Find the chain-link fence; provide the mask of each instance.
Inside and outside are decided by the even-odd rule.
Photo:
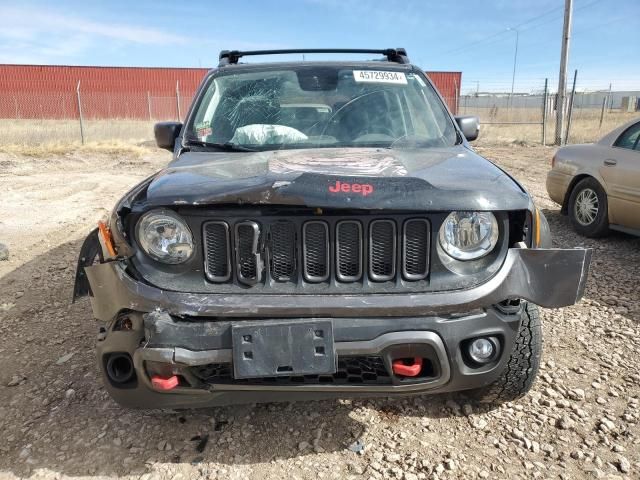
[[[481,139],[495,141],[513,141],[543,143],[547,142],[547,119],[550,113],[549,108],[549,101],[548,83],[546,80],[539,90],[540,94],[479,93],[462,95],[459,102],[459,111],[461,115],[474,115],[480,117],[481,129]]]
[[[519,142],[553,144],[555,139],[556,109],[556,94],[549,92],[548,81],[535,91],[540,93],[523,94],[495,93],[480,93],[461,95],[459,102],[459,115],[478,115],[481,123],[481,139],[503,143]],[[630,91],[613,91],[604,89],[596,92],[576,91],[568,94],[565,109],[565,122],[564,137],[567,143],[578,143],[595,141],[610,130],[623,123],[637,116],[640,109],[640,92]]]
[[[76,141],[87,142],[117,140],[140,142],[152,140],[153,124],[158,121],[183,119],[191,103],[193,91],[181,93],[178,89],[174,95],[153,95],[150,91],[127,93],[86,91],[76,85],[67,89],[55,92],[29,89],[29,93],[23,92],[0,92],[0,122],[3,126],[3,143],[38,143],[58,141]]]

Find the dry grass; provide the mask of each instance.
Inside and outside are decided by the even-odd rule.
[[[0,153],[17,154],[39,157],[50,155],[63,155],[71,151],[77,151],[89,153],[116,154],[126,154],[139,157],[146,153],[154,146],[153,137],[153,122],[128,120],[94,120],[86,121],[84,125],[85,144],[81,143],[80,129],[79,122],[74,120],[24,120],[2,119],[0,123],[0,129],[2,136],[0,142]]]
[[[80,141],[55,141],[37,144],[18,143],[6,144],[0,144],[0,153],[33,157],[44,157],[54,155],[65,155],[72,152],[91,154],[120,155],[125,155],[135,158],[140,158],[154,150],[156,147],[144,145],[137,145],[117,140],[97,142],[88,142],[83,145]]]
[[[480,142],[484,144],[506,144],[517,143],[540,144],[542,139],[542,125],[498,125],[482,124],[483,120],[490,122],[512,121],[533,122],[541,120],[541,112],[536,109],[521,109],[508,116],[507,111],[492,118],[485,112],[478,112],[481,120],[481,131]],[[602,125],[599,127],[600,115],[600,109],[576,109],[574,111],[568,143],[586,143],[596,141],[616,127],[638,117],[639,113],[605,112]],[[554,143],[555,133],[555,115],[550,115],[546,124],[546,143],[549,145]],[[475,113],[468,111],[470,115]]]
[[[43,120],[33,119],[28,120],[22,119],[0,119],[0,128],[2,132],[2,143],[33,144],[64,141],[77,142],[81,141],[80,128],[79,120],[55,120],[47,119]],[[151,140],[153,136],[153,128],[154,122],[137,120],[114,119],[110,120],[88,120],[84,122],[84,136],[86,142],[98,142],[118,140],[130,143],[138,143]]]

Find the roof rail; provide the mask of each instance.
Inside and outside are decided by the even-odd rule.
[[[238,63],[240,58],[246,56],[286,54],[300,54],[323,53],[345,53],[368,54],[380,54],[386,57],[388,61],[402,64],[406,64],[410,63],[405,48],[390,48],[388,49],[293,49],[271,50],[246,51],[230,50],[224,50],[219,53],[219,67]]]

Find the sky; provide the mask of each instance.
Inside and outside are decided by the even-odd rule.
[[[510,91],[517,36],[518,44],[514,90],[525,92],[540,91],[547,77],[552,90],[557,88],[562,30],[564,0],[461,0],[457,1],[409,0],[266,0],[259,1],[195,0],[188,1],[139,0],[83,1],[77,0],[37,1],[0,0],[0,63],[123,66],[210,67],[216,66],[219,51],[223,49],[330,48],[374,48],[405,47],[412,62],[426,70],[463,71],[462,93],[481,91]],[[640,90],[640,0],[574,0],[573,30],[570,49],[569,71],[578,70],[578,90],[607,89],[611,82],[613,90]],[[308,56],[307,60],[333,58],[326,56]]]

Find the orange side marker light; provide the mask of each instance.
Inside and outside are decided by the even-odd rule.
[[[110,230],[107,226],[103,221],[99,221],[98,226],[99,232],[103,240],[104,245],[108,252],[111,257],[116,257],[117,253],[114,245],[112,236]]]

